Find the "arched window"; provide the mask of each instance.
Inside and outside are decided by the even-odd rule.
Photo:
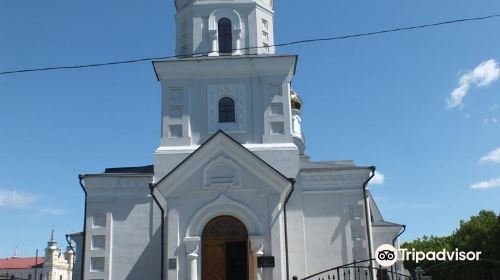
[[[224,123],[228,123],[235,122],[235,105],[233,99],[232,99],[228,97],[225,97],[220,100],[218,105],[219,113],[219,122]]]
[[[223,18],[219,20],[218,25],[218,33],[219,49],[219,53],[228,54],[232,53],[232,25],[231,21],[227,18]]]

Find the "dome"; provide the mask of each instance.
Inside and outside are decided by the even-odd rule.
[[[298,94],[292,89],[290,91],[290,96],[292,110],[293,109],[301,110],[302,106],[302,100]]]

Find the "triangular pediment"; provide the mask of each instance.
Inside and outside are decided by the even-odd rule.
[[[281,194],[282,195],[289,190],[291,183],[285,176],[247,149],[224,132],[219,131],[191,154],[175,168],[169,173],[156,183],[156,187],[161,194],[165,197],[175,197],[194,192],[207,192],[219,190],[230,190],[257,189],[261,192]]]

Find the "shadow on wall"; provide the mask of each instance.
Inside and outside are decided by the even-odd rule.
[[[336,241],[340,243],[342,247],[341,251],[342,257],[340,265],[350,262],[348,261],[347,250],[348,252],[347,243],[347,241],[348,243],[346,231],[348,223],[348,219],[347,219],[346,215],[340,215],[339,218],[338,223],[332,236],[330,243],[333,245]]]
[[[115,223],[122,223],[117,230],[124,229],[121,233],[120,239],[113,242],[113,246],[119,246],[120,248],[114,248],[115,253],[113,257],[113,277],[120,279],[132,280],[143,279],[160,279],[161,275],[161,213],[150,196],[149,199],[145,204],[129,203],[120,203],[120,211],[114,211],[114,217]],[[138,257],[135,253],[138,246],[145,247]],[[142,212],[143,215],[137,215],[136,211]],[[133,264],[132,268],[129,264]],[[144,207],[144,209],[139,208]]]
[[[161,246],[160,237],[161,233],[158,228],[154,234],[146,247],[131,269],[128,275],[124,279],[128,280],[149,279],[161,279],[161,255],[160,250]],[[148,278],[144,276],[149,275]]]

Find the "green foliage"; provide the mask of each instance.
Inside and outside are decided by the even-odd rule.
[[[424,236],[413,241],[402,244],[401,247],[410,250],[414,249],[417,251],[429,252],[430,251],[440,251],[444,249],[453,250],[450,240],[452,240],[450,236],[439,237],[437,236],[425,236]],[[409,271],[413,271],[417,267],[424,267],[424,268],[433,266],[438,263],[435,261],[431,261],[425,260],[418,263],[418,264],[413,261],[405,261],[404,265]]]
[[[460,221],[460,227],[455,231],[451,237],[451,243],[452,247],[465,251],[481,251],[483,256],[484,257],[493,258],[498,255],[499,247],[495,246],[499,239],[500,230],[500,216],[498,216],[492,211],[482,210],[478,216],[471,217],[469,221]]]
[[[426,252],[431,251],[438,251],[444,249],[452,249],[449,236],[442,237],[432,236],[427,236],[425,235],[421,238],[419,238],[411,242],[406,242],[401,246],[410,250],[414,248],[418,251],[422,251]]]
[[[429,251],[454,250],[457,248],[462,251],[482,251],[481,259],[500,260],[500,216],[492,211],[482,210],[477,216],[473,216],[467,221],[460,220],[459,228],[454,231],[452,235],[440,237],[434,236],[424,236],[413,241],[404,243],[401,247],[410,250],[414,249],[418,251],[429,252]],[[418,265],[424,269],[429,268],[438,267],[442,264],[438,261],[427,261],[427,260],[417,264],[412,261],[405,261],[405,267],[412,272]],[[487,268],[490,265],[486,264]]]

